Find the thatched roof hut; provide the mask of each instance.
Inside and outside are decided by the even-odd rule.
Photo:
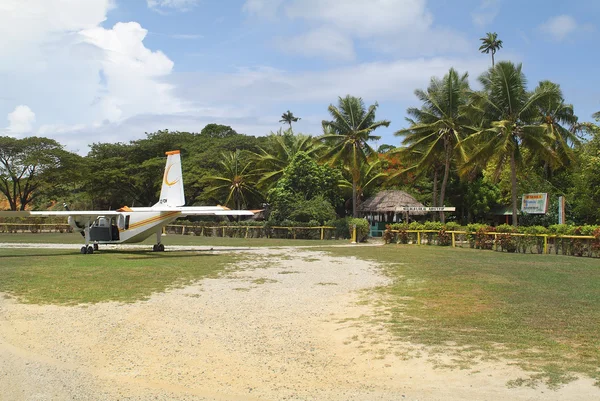
[[[384,190],[360,204],[358,210],[361,216],[369,218],[372,221],[380,221],[387,222],[398,221],[406,214],[400,209],[403,207],[423,207],[424,205],[418,201],[412,196],[404,191],[396,190]],[[419,211],[411,211],[409,215],[425,215],[427,212]]]

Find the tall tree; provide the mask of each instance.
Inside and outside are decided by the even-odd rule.
[[[378,155],[373,155],[368,162],[361,165],[361,170],[358,182],[356,186],[356,190],[357,208],[363,202],[364,198],[377,191],[377,187],[387,178],[387,174],[382,169],[382,160],[378,158]],[[343,180],[339,183],[341,188],[352,190],[352,183],[345,180]]]
[[[220,175],[215,175],[206,177],[206,181],[211,185],[205,192],[215,194],[221,202],[227,206],[239,209],[246,208],[253,200],[256,201],[260,199],[261,195],[256,189],[254,183],[255,176],[252,170],[252,162],[243,158],[241,150],[222,154],[221,167]]]
[[[411,125],[409,128],[397,131],[395,135],[404,137],[403,144],[407,147],[402,151],[418,156],[416,170],[422,170],[436,164],[437,160],[442,160],[443,166],[443,176],[438,203],[433,206],[443,206],[452,161],[459,158],[458,146],[464,137],[464,127],[468,122],[463,111],[463,106],[467,104],[469,86],[467,73],[460,75],[453,67],[442,79],[432,78],[426,91],[416,89],[415,94],[422,103],[421,108],[408,108],[407,113],[413,118],[408,120]],[[440,216],[443,223],[445,219],[443,211]],[[433,185],[437,187],[437,176]]]
[[[323,119],[322,124],[325,133],[320,139],[329,147],[323,157],[333,165],[341,162],[351,173],[353,190],[352,194],[353,216],[357,218],[357,186],[360,179],[361,167],[367,160],[367,156],[377,152],[367,143],[372,140],[377,140],[381,137],[372,135],[373,131],[382,126],[388,127],[390,122],[386,120],[376,121],[375,114],[378,104],[373,104],[366,109],[362,98],[348,96],[339,98],[338,106],[330,105],[328,110],[332,118],[331,122]]]
[[[492,63],[492,67],[496,66],[495,65],[495,61],[494,56],[497,51],[501,48],[503,44],[502,40],[499,40],[497,33],[488,32],[485,37],[479,39],[482,43],[479,49],[480,52],[487,54],[491,53]]]
[[[474,150],[462,168],[463,173],[478,163],[484,165],[491,161],[495,162],[496,177],[508,162],[510,171],[513,225],[517,226],[517,171],[523,164],[522,149],[528,149],[530,155],[537,155],[557,163],[561,160],[553,149],[553,138],[548,133],[547,129],[539,123],[540,105],[549,102],[559,102],[560,93],[555,86],[539,86],[532,92],[528,92],[526,87],[527,83],[521,64],[515,65],[510,62],[501,62],[480,76],[479,81],[483,88],[483,91],[471,92],[472,102],[468,108],[474,120],[483,122],[482,127],[476,129],[464,142]]]
[[[59,143],[52,139],[40,137],[28,137],[21,139],[17,139],[10,137],[0,137],[0,191],[7,199],[11,210],[23,210],[37,198],[42,195],[53,195],[62,196],[61,190],[68,190],[64,184],[78,175],[79,168],[75,167],[77,156],[65,151]],[[74,171],[67,171],[68,167]]]
[[[302,118],[295,117],[291,111],[287,110],[287,112],[283,113],[280,120],[278,121],[280,122],[289,124],[290,131],[292,128],[292,122],[296,122],[300,120]]]
[[[271,133],[266,139],[266,145],[259,147],[259,152],[252,152],[251,155],[256,164],[257,169],[262,175],[257,184],[260,188],[269,188],[275,184],[282,177],[284,169],[289,165],[298,152],[304,152],[311,157],[315,157],[320,148],[320,144],[315,141],[313,137],[301,134],[294,135],[292,131],[293,130],[289,129],[283,132],[275,134]]]
[[[600,111],[599,111],[595,113],[594,113],[592,117],[595,119],[600,121]]]
[[[543,102],[539,103],[539,121],[541,125],[552,140],[552,148],[556,152],[560,165],[568,165],[576,158],[572,147],[580,143],[578,138],[576,132],[581,129],[578,123],[578,118],[574,113],[573,105],[565,103],[562,93],[558,84],[548,81],[540,82],[537,90],[542,90],[546,89],[557,92],[558,96],[549,97]],[[554,166],[551,165],[549,160],[544,160],[544,172],[549,179]]]

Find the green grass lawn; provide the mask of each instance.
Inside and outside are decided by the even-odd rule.
[[[162,237],[162,241],[166,246],[171,245],[225,246],[271,247],[276,246],[316,246],[340,244],[348,244],[350,240],[303,240],[264,238],[240,238],[208,237],[170,234]],[[49,243],[82,244],[83,240],[82,235],[75,233],[18,233],[14,234],[4,233],[0,233],[0,243]],[[153,234],[152,236],[140,244],[147,244],[150,250],[156,239]]]
[[[131,302],[148,298],[152,293],[164,291],[169,288],[182,286],[206,277],[214,277],[233,264],[239,256],[233,253],[183,252],[171,252],[157,253],[141,251],[104,251],[100,254],[88,255],[81,255],[70,250],[34,249],[0,249],[0,291],[16,297],[22,302],[44,304],[75,304],[108,301]]]
[[[392,285],[380,289],[384,299],[383,306],[390,315],[384,319],[398,339],[428,346],[446,353],[452,351],[457,360],[500,357],[517,361],[522,367],[536,371],[526,380],[516,381],[512,384],[534,384],[540,379],[553,386],[572,379],[570,372],[582,373],[600,381],[600,261],[596,259],[541,255],[511,254],[487,251],[429,246],[389,245],[384,248],[331,248],[333,255],[356,257],[375,260],[383,264],[385,272],[392,280]]]

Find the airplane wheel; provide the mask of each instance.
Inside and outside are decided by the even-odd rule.
[[[81,254],[85,254],[87,253],[87,249],[84,245],[83,247],[81,247],[80,252]]]
[[[87,249],[87,254],[93,254],[94,252],[94,248],[92,246],[88,246]]]
[[[96,244],[93,244],[93,249],[94,251],[98,251],[99,249],[99,248],[98,244],[94,243]]]
[[[153,245],[153,252],[157,252],[158,250],[158,245],[154,244],[156,245]]]
[[[164,252],[165,250],[165,248],[163,244],[158,244],[158,248],[157,246],[159,252]]]

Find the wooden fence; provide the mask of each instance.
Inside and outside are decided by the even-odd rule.
[[[458,247],[463,247],[510,252],[546,254],[558,254],[576,256],[600,257],[600,239],[593,236],[588,236],[541,234],[507,233],[497,232],[477,232],[433,230],[387,230],[384,234],[384,240],[388,243],[397,243],[421,245],[432,245]]]

